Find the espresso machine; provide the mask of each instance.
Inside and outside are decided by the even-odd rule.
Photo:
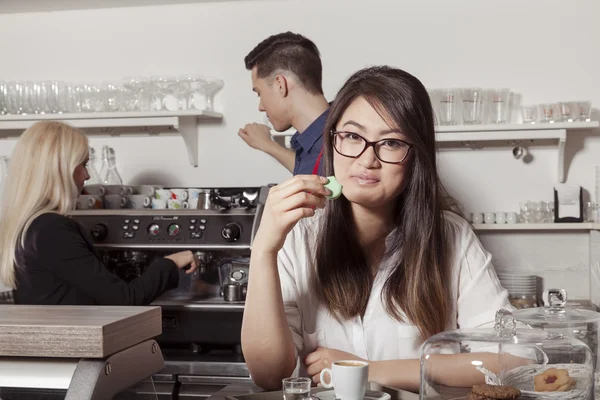
[[[191,275],[180,270],[180,282],[178,288],[168,291],[151,304],[162,307],[162,335],[156,338],[165,359],[165,368],[149,381],[143,382],[135,388],[141,397],[156,392],[159,399],[195,399],[207,397],[234,382],[251,380],[241,352],[240,336],[250,257],[251,244],[258,227],[269,187],[248,188],[209,188],[204,190],[207,196],[200,209],[106,209],[73,211],[71,217],[78,222],[89,232],[100,255],[111,272],[128,281],[137,278],[153,260],[178,251],[189,250],[194,251],[200,262],[198,270]]]

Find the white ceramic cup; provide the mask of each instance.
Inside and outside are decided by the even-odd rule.
[[[475,212],[471,214],[471,222],[474,224],[482,224],[484,221],[484,217],[483,213],[479,212]]]
[[[488,212],[484,213],[484,223],[488,224],[492,224],[495,223],[495,214],[492,212]]]
[[[172,196],[170,197],[173,199],[184,201],[188,199],[188,191],[185,189],[171,189]]]
[[[152,209],[166,209],[167,207],[167,201],[166,199],[162,199],[152,198]]]
[[[110,195],[118,195],[125,196],[133,193],[133,189],[130,187],[123,185],[105,185],[104,184],[105,194]]]
[[[155,191],[159,189],[161,189],[161,187],[149,185],[140,185],[134,187],[134,194],[139,194],[147,196],[152,197],[155,195]]]
[[[143,195],[128,195],[127,197],[126,195],[127,201],[127,208],[136,209],[140,209],[147,208],[151,206],[151,198],[147,196]]]
[[[327,368],[323,369],[320,374],[320,381],[324,388],[334,388],[335,395],[336,399],[345,400],[363,400],[365,394],[367,389],[368,379],[368,362],[352,360],[343,360],[334,362],[331,369]],[[329,382],[324,381],[327,373],[330,377]]]
[[[156,190],[155,191],[155,198],[158,199],[166,201],[171,198],[171,192],[170,190],[162,189],[158,189]]]
[[[95,184],[91,184],[93,185],[85,185],[83,188],[83,192],[84,194],[95,195],[103,196],[107,193],[103,185]]]
[[[118,209],[123,208],[126,206],[127,200],[126,198],[120,195],[116,194],[113,194],[109,195],[105,195],[104,198],[104,208],[109,209]]]
[[[189,198],[185,203],[189,204],[188,205],[188,208],[193,209],[197,209],[198,207],[199,200],[196,196],[196,198]]]
[[[509,224],[514,224],[518,222],[518,217],[516,212],[509,212],[508,214],[507,212],[506,222]]]
[[[84,210],[89,209],[95,209],[102,208],[103,204],[102,197],[98,195],[81,195],[77,198],[76,205],[76,209]]]
[[[505,224],[507,221],[507,214],[504,212],[496,212],[495,215],[495,222],[498,224]]]
[[[169,199],[167,203],[169,209],[187,209],[189,208],[189,204],[185,201],[183,201],[179,199]]]

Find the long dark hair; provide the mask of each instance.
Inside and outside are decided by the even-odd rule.
[[[344,112],[356,98],[363,97],[387,121],[401,131],[413,145],[408,163],[406,178],[402,191],[396,201],[395,228],[388,239],[388,246],[384,258],[395,263],[394,269],[384,285],[382,297],[387,313],[399,321],[408,320],[417,326],[423,339],[444,330],[450,319],[451,307],[449,277],[451,250],[446,241],[446,228],[442,212],[447,208],[444,190],[438,176],[436,162],[436,146],[432,106],[426,89],[417,78],[402,70],[384,66],[362,69],[352,75],[340,90],[330,109],[324,134],[323,154],[326,176],[333,175],[333,150],[331,134]],[[337,319],[348,319],[364,315],[374,280],[367,256],[360,244],[357,236],[350,202],[343,196],[337,200],[329,202],[320,226],[315,256],[315,270],[311,278],[315,293]]]

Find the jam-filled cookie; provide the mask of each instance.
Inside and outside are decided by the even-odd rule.
[[[550,368],[542,373],[535,376],[534,379],[534,390],[538,392],[549,392],[562,391],[562,392],[570,390],[574,385],[575,387],[576,380],[570,376],[568,370],[564,369]]]

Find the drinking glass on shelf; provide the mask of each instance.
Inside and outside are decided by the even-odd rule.
[[[490,89],[488,92],[488,103],[490,119],[490,123],[497,124],[506,123],[510,122],[510,89],[502,88],[504,89]]]
[[[527,123],[532,124],[536,123],[538,118],[537,111],[537,107],[535,106],[521,106],[523,123]]]
[[[560,117],[560,121],[565,122],[572,122],[573,120],[573,103],[569,102],[562,102],[558,103],[559,107]]]
[[[525,223],[531,223],[535,222],[533,202],[529,201],[520,201],[519,203],[520,209],[520,213],[521,221]]]
[[[484,91],[480,88],[467,88],[461,90],[463,122],[465,124],[479,124],[483,123],[483,103]]]
[[[158,111],[163,110],[176,111],[179,107],[179,101],[174,93],[172,85],[176,82],[176,78],[169,76],[152,76],[150,79],[150,85],[149,89],[154,92],[154,99],[151,104],[152,111]]]
[[[594,202],[587,202],[586,204],[585,202],[584,213],[584,221],[587,222],[597,222],[598,220],[598,205]]]
[[[23,89],[21,103],[22,107],[21,114],[35,114],[37,106],[37,99],[36,86],[33,81],[27,81],[23,83]]]
[[[437,95],[437,90],[433,89],[429,89],[431,90],[428,90],[428,93],[432,107],[433,112],[434,116],[434,125],[438,125],[438,120],[437,115],[439,111]]]
[[[555,122],[557,119],[557,105],[553,103],[546,103],[544,104],[540,104],[539,106],[540,122],[551,123]]]
[[[204,95],[205,99],[205,109],[210,111],[214,111],[214,97],[218,91],[224,87],[224,82],[222,79],[206,77],[202,77],[198,82],[198,90]]]
[[[106,82],[101,85],[104,94],[103,98],[104,104],[104,110],[110,112],[114,112],[122,110],[123,92],[118,84],[110,82]]]
[[[439,123],[441,125],[454,125],[459,124],[459,119],[458,121],[459,113],[459,91],[452,89],[440,89],[437,93],[438,97]]]
[[[4,115],[8,113],[8,93],[7,82],[3,81],[0,81],[0,115]]]
[[[575,102],[576,118],[579,121],[584,121],[588,122],[590,121],[591,111],[591,102],[589,101],[577,101],[579,102]]]

